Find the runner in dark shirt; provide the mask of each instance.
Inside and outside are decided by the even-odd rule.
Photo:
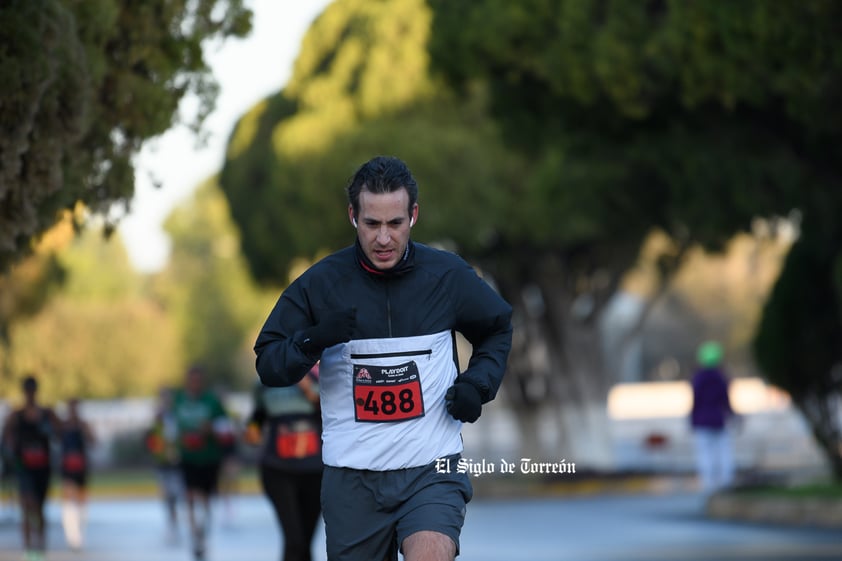
[[[95,440],[91,428],[79,415],[79,404],[77,399],[70,399],[67,405],[67,416],[64,421],[60,436],[61,450],[61,464],[60,469],[62,484],[62,523],[66,540],[71,549],[78,550],[82,548],[84,530],[86,495],[89,471],[89,461],[88,452]]]
[[[15,463],[21,514],[22,541],[27,561],[43,561],[46,548],[44,508],[49,488],[51,471],[51,443],[60,429],[61,423],[51,408],[43,407],[37,401],[38,381],[32,376],[27,376],[22,383],[25,400],[24,405],[11,413],[4,424],[2,441],[9,449]]]
[[[253,441],[261,443],[260,466],[260,479],[264,494],[271,503],[283,535],[282,561],[311,561],[311,546],[321,509],[320,504],[321,480],[323,468],[321,452],[321,422],[319,405],[318,364],[307,375],[293,387],[271,388],[259,384],[254,391],[254,410],[248,424],[260,432],[260,436],[252,437]]]

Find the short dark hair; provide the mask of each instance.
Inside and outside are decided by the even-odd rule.
[[[359,167],[351,179],[346,189],[349,202],[353,209],[354,217],[358,216],[359,210],[359,200],[360,192],[364,189],[372,193],[391,193],[405,187],[409,196],[409,203],[408,210],[411,216],[412,209],[417,202],[418,196],[418,185],[412,174],[405,163],[398,158],[390,156],[376,156]]]
[[[27,375],[22,381],[21,386],[24,392],[29,393],[33,393],[37,391],[38,387],[38,383],[36,378],[32,375]]]

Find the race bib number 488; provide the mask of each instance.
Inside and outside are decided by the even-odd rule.
[[[425,412],[423,403],[419,371],[415,362],[411,361],[399,365],[381,366],[353,364],[353,384],[355,419],[359,422],[387,422],[402,421],[423,416]]]

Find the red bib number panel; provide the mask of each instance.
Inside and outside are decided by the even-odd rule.
[[[75,452],[69,452],[64,455],[62,459],[62,467],[64,471],[74,473],[80,473],[85,471],[86,465],[85,457],[82,453],[73,451]]]
[[[393,366],[381,366],[353,364],[353,387],[355,416],[356,422],[395,422],[421,417],[425,414],[419,371],[415,361]]]
[[[28,445],[23,447],[21,454],[21,460],[24,467],[30,469],[39,469],[47,467],[49,464],[49,456],[48,451],[39,445]]]

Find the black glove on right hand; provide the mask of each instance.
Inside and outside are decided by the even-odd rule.
[[[327,312],[323,315],[321,321],[314,326],[304,331],[301,344],[304,351],[310,354],[319,354],[325,349],[334,345],[348,341],[352,338],[356,325],[356,308],[348,308],[343,310]]]
[[[481,413],[482,402],[480,394],[474,385],[468,382],[460,381],[457,377],[457,381],[447,391],[445,395],[446,409],[454,418],[460,421],[473,423],[480,417]]]

